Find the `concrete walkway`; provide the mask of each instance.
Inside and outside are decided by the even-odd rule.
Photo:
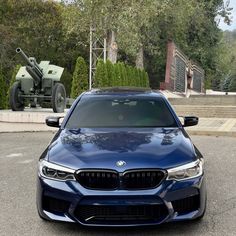
[[[49,116],[65,116],[66,112],[64,113],[53,113],[51,109],[42,109],[40,108],[32,109],[29,108],[22,112],[13,112],[8,110],[0,111],[0,133],[13,132],[34,132],[49,131],[56,132],[58,128],[49,127],[45,125],[45,118]],[[202,135],[225,136],[231,136],[236,137],[236,118],[200,118],[198,126],[186,127],[187,132],[191,135]]]

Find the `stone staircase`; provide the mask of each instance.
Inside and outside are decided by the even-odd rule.
[[[236,96],[224,96],[218,95],[220,96],[210,95],[201,96],[192,96],[189,98],[169,98],[169,100],[174,109],[179,116],[194,115],[194,116],[210,118],[236,118]]]
[[[173,107],[176,112],[179,116],[193,115],[194,116],[210,118],[210,117],[223,118],[236,118],[236,106],[208,106],[200,105],[202,106],[190,105],[173,105]]]

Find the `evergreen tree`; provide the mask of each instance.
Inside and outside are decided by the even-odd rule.
[[[107,86],[108,76],[107,69],[105,64],[103,60],[99,59],[97,63],[96,71],[95,76],[94,83],[94,87],[101,88],[101,87],[105,87]]]
[[[114,64],[114,77],[113,86],[121,86],[121,74],[120,67],[118,63]]]
[[[138,68],[137,67],[138,81],[138,85],[139,87],[143,87],[142,73],[142,70]]]
[[[0,109],[5,109],[6,107],[6,85],[2,71],[1,67],[0,70]]]
[[[11,80],[10,80],[8,89],[7,93],[6,104],[6,108],[9,108],[10,106],[9,102],[10,96],[10,91],[13,84],[16,80],[16,75],[18,72],[21,66],[19,63],[18,65],[16,65],[12,72]]]
[[[140,87],[140,81],[139,72],[137,68],[134,68],[135,80],[135,85],[136,87]]]
[[[71,97],[74,98],[75,98],[81,94],[82,92],[87,90],[88,88],[88,69],[85,61],[82,57],[78,57],[76,63],[76,65],[74,71],[72,80]]]
[[[113,85],[114,77],[114,65],[110,62],[112,61],[108,60],[106,62],[107,78],[107,86],[110,87]]]
[[[64,68],[64,70],[62,76],[60,80],[63,85],[64,85],[66,92],[66,93],[69,97],[69,94],[71,94],[72,84],[72,78],[73,74],[71,73],[70,72],[67,68]]]
[[[145,75],[145,71],[143,70],[140,71],[141,77],[141,85],[142,87],[146,87],[146,84],[145,79],[146,81]]]
[[[222,87],[222,91],[227,92],[229,91],[229,87],[232,79],[232,76],[230,76],[226,77],[223,81]]]
[[[132,86],[136,87],[137,86],[136,77],[136,68],[132,67],[131,81],[131,86]]]
[[[129,86],[129,85],[127,77],[127,67],[123,62],[122,66],[122,70],[123,82],[123,86]]]
[[[120,62],[117,63],[118,70],[119,86],[125,86],[125,70],[124,72],[125,68],[124,63]]]
[[[145,87],[150,87],[149,81],[149,77],[147,72],[145,72]]]
[[[103,75],[101,79],[102,83],[102,87],[109,87],[109,81],[107,68],[107,64],[103,62]]]
[[[236,92],[236,76],[232,76],[231,81],[229,87],[229,91],[232,92]]]

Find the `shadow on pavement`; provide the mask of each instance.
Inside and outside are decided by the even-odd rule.
[[[156,226],[134,227],[88,227],[82,226],[78,224],[69,223],[53,222],[42,222],[47,225],[47,231],[50,236],[50,232],[51,233],[59,235],[64,235],[66,232],[66,235],[105,235],[184,235],[182,234],[189,235],[194,234],[197,232],[201,232],[202,224],[204,224],[204,219],[200,221],[191,221],[179,222],[167,223],[160,225]]]

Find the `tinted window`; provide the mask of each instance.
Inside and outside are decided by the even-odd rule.
[[[103,127],[175,127],[177,126],[175,121],[167,106],[162,98],[139,98],[141,97],[133,98],[135,97],[130,98],[117,96],[103,96],[99,95],[97,96],[87,97],[85,96],[80,100],[68,121],[66,127],[71,129],[78,128]]]

